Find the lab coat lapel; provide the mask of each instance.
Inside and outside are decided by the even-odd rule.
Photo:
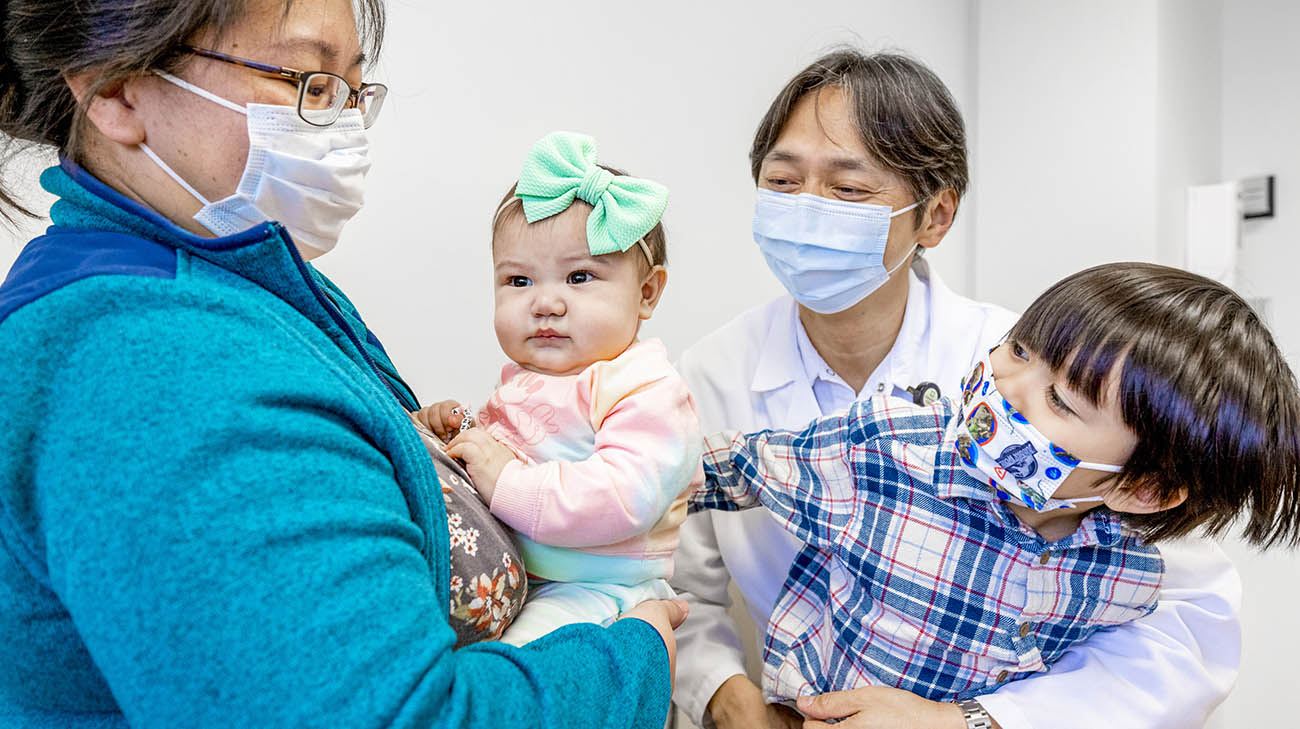
[[[789,298],[787,306],[774,308],[772,318],[762,344],[761,355],[751,386],[755,406],[764,412],[755,412],[758,422],[765,422],[777,427],[799,427],[821,415],[810,381],[800,358],[797,340],[798,310],[794,300]]]

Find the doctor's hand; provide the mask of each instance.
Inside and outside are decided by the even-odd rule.
[[[482,429],[474,428],[461,432],[452,439],[446,450],[448,456],[461,460],[483,502],[490,507],[496,484],[504,467],[516,459],[513,453]]]
[[[803,725],[804,729],[912,729],[965,729],[966,724],[961,711],[956,704],[931,701],[901,689],[875,686],[822,694],[814,697],[799,697],[798,706],[808,719]],[[825,722],[829,719],[841,719],[834,725]],[[1000,725],[994,722],[995,729]]]
[[[645,621],[657,630],[666,648],[669,661],[669,679],[675,678],[675,663],[676,645],[674,631],[686,618],[689,612],[689,605],[683,600],[646,600],[620,615],[619,620],[633,618]]]
[[[463,417],[460,403],[453,400],[445,400],[425,407],[412,414],[413,419],[427,428],[445,443],[449,442],[452,438],[460,432],[460,427]]]
[[[744,675],[737,674],[727,679],[718,689],[709,702],[706,710],[718,729],[800,729],[803,725],[802,718],[795,712],[784,706],[765,702],[760,689]]]

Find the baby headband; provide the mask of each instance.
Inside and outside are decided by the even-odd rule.
[[[535,143],[525,160],[515,194],[522,202],[526,219],[530,223],[561,213],[578,198],[594,206],[587,220],[587,243],[592,256],[625,251],[639,244],[651,266],[655,265],[644,237],[660,221],[668,202],[668,188],[653,181],[610,173],[598,166],[595,140],[590,136],[569,132],[553,132]]]

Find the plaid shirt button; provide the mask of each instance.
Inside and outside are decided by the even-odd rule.
[[[1038,562],[1039,560],[1040,565],[1046,565],[1050,559],[1050,552],[1044,551],[1039,557]]]
[[[998,673],[996,677],[996,682],[1000,683],[1006,680],[1009,674],[1006,670],[1003,670]]]
[[[1021,623],[1019,631],[1019,637],[1024,638],[1031,632],[1031,627],[1029,623]]]

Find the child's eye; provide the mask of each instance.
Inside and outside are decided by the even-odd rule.
[[[1028,351],[1021,345],[1018,342],[1012,341],[1011,344],[1013,356],[1023,360],[1028,361],[1029,357]]]
[[[513,275],[507,277],[505,282],[507,286],[514,287],[526,287],[531,285],[531,281],[527,276]]]
[[[1059,412],[1070,415],[1075,415],[1074,411],[1059,397],[1054,385],[1048,385],[1047,390],[1047,399],[1051,407]]]
[[[574,271],[568,275],[567,283],[573,285],[581,284],[589,282],[595,278],[589,271]]]

